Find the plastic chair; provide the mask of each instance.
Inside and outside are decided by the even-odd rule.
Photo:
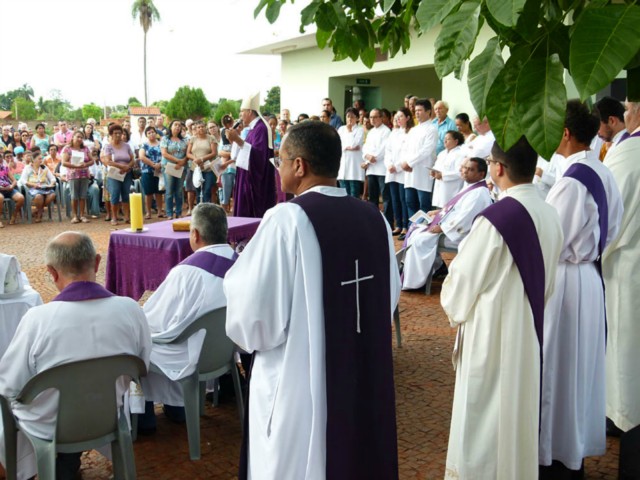
[[[397,305],[393,315],[394,319],[394,323],[396,334],[396,339],[398,348],[402,348],[402,339],[400,325],[400,320],[399,305]],[[396,259],[399,272],[402,273],[406,253],[411,247],[411,245],[403,248],[396,252]]]
[[[435,271],[433,266],[427,278],[425,286],[425,295],[431,295],[432,278]],[[444,246],[439,243],[437,249],[436,257],[442,253],[452,253],[457,254],[458,252],[457,248],[449,248]]]
[[[29,405],[43,390],[54,389],[59,391],[59,402],[54,439],[42,439],[23,431],[33,446],[36,456],[38,475],[39,480],[56,480],[56,452],[71,453],[89,450],[111,443],[113,459],[114,479],[135,480],[136,474],[131,435],[123,407],[117,407],[116,381],[121,375],[135,379],[146,374],[145,364],[139,357],[131,355],[117,355],[68,363],[44,371],[30,379],[16,398],[17,402]],[[15,469],[16,455],[16,424],[7,400],[2,396],[0,404],[4,424],[7,461],[7,479],[12,479],[8,470]]]
[[[215,379],[231,371],[238,408],[242,427],[244,420],[244,408],[239,373],[233,357],[235,346],[233,342],[227,337],[225,328],[226,318],[226,306],[204,314],[185,329],[179,336],[172,340],[153,340],[157,344],[178,344],[186,341],[192,335],[201,330],[205,330],[206,334],[199,357],[196,370],[193,374],[178,381],[181,386],[183,394],[190,455],[190,460],[199,460],[201,455],[200,442],[200,422],[199,418],[204,412],[204,404],[206,384],[207,380]],[[150,366],[150,371],[163,374],[153,362]]]
[[[62,220],[61,213],[60,194],[60,190],[57,182],[55,188],[52,193],[55,193],[56,197],[54,201],[48,205],[48,211],[49,221],[53,220],[52,205],[57,208],[58,217],[58,221],[61,222]],[[23,184],[21,191],[25,199],[25,208],[27,215],[28,223],[32,223],[32,197],[29,192],[27,188]]]

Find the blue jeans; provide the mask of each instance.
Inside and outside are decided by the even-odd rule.
[[[362,195],[363,187],[363,182],[356,180],[343,180],[344,187],[346,190],[348,195],[359,199]]]
[[[397,182],[391,182],[387,184],[390,194],[396,228],[407,229],[408,227],[408,215],[404,185]]]
[[[182,216],[183,194],[183,189],[184,179],[175,177],[164,173],[165,187],[165,202],[166,214],[170,219],[174,214],[178,217]],[[183,178],[185,175],[183,171]],[[175,204],[175,210],[174,207],[174,202]]]
[[[426,213],[431,210],[431,199],[432,193],[412,188],[405,188],[405,195],[408,214],[408,218],[412,217],[417,211],[421,210]]]
[[[204,180],[204,182],[201,187],[202,203],[208,203],[210,202],[215,203],[212,198],[212,193],[216,188],[216,178],[215,173],[209,171],[205,171],[207,172],[202,172]]]
[[[236,174],[235,172],[228,172],[221,175],[222,190],[221,203],[223,205],[229,205],[234,186]]]
[[[129,203],[129,199],[130,189],[133,181],[131,172],[128,172],[125,176],[122,182],[111,178],[107,178],[107,186],[109,194],[111,199],[110,201],[112,205],[116,205],[120,203]]]

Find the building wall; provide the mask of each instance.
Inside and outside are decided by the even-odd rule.
[[[330,96],[338,113],[344,111],[344,90],[346,85],[355,85],[355,78],[370,78],[372,86],[380,86],[382,106],[392,110],[402,105],[402,99],[406,93],[445,99],[449,104],[451,117],[461,112],[466,112],[472,117],[475,113],[469,98],[465,75],[461,81],[456,80],[452,74],[440,82],[433,69],[434,55],[434,45],[439,29],[435,29],[420,37],[413,39],[411,47],[406,54],[398,54],[395,58],[378,62],[369,70],[359,61],[354,62],[349,59],[339,62],[332,62],[333,55],[330,49],[309,48],[282,53],[281,96],[281,107],[290,109],[293,117],[302,112],[309,114],[319,114],[322,98]],[[484,28],[478,37],[475,54],[485,48],[486,41],[493,35],[489,29]]]

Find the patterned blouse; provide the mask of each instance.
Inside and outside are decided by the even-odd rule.
[[[160,148],[166,148],[168,153],[176,158],[181,160],[186,157],[187,147],[187,140],[183,139],[176,141],[172,140],[168,135],[163,137],[160,144]],[[162,162],[163,165],[166,165],[167,159],[163,157]]]
[[[155,164],[156,164],[162,161],[161,143],[153,146],[147,143],[142,143],[141,147],[145,152],[147,158]],[[155,170],[150,166],[145,163],[142,163],[142,172],[148,174],[154,174]]]

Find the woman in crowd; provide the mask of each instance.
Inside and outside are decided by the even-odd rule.
[[[221,135],[222,145],[219,154],[222,160],[221,168],[226,168],[220,176],[220,182],[222,186],[221,191],[221,204],[227,213],[231,213],[230,205],[230,201],[234,186],[236,171],[234,162],[231,158],[231,152],[232,146],[225,134],[225,130],[229,128],[233,128],[233,118],[229,115],[224,115],[221,120],[223,127],[221,130]]]
[[[15,204],[15,208],[8,224],[12,225],[16,223],[17,219],[17,215],[24,203],[24,198],[17,188],[17,182],[10,171],[8,163],[6,159],[13,156],[10,151],[6,151],[4,156],[0,157],[0,228],[4,228],[4,225],[1,220],[4,203],[4,199],[9,198],[13,200]]]
[[[13,136],[11,132],[11,127],[7,125],[6,125],[2,127],[2,136],[0,140],[5,146],[5,148],[13,152],[14,144],[14,140]]]
[[[185,176],[184,168],[187,163],[186,153],[188,145],[182,134],[183,126],[180,121],[174,119],[169,126],[167,134],[163,137],[160,145],[162,153],[162,163],[164,168],[165,192],[165,201],[166,213],[169,218],[178,218],[182,216],[183,194],[183,184]]]
[[[20,183],[26,187],[28,194],[31,198],[31,204],[37,209],[34,218],[34,223],[40,223],[42,218],[43,211],[49,204],[55,200],[55,190],[56,181],[54,176],[46,166],[42,165],[42,156],[39,151],[33,155],[31,164],[26,166],[21,177]]]
[[[58,175],[56,173],[57,167],[61,160],[58,154],[58,147],[54,144],[50,144],[48,150],[48,155],[44,158],[44,163],[54,175],[57,179]]]
[[[444,141],[445,149],[439,153],[433,168],[430,172],[431,176],[435,179],[433,191],[432,204],[435,207],[442,207],[459,191],[462,186],[463,182],[460,175],[460,168],[465,157],[465,153],[460,146],[464,143],[464,138],[461,132],[454,130],[450,130],[445,134]]]
[[[146,141],[140,147],[139,154],[142,165],[141,183],[145,194],[146,208],[146,219],[151,219],[152,201],[155,194],[156,205],[158,209],[158,218],[165,218],[166,216],[162,209],[162,196],[159,191],[159,178],[162,173],[162,154],[156,130],[153,126],[148,126],[145,130]]]
[[[204,181],[202,193],[202,201],[207,202],[218,203],[217,196],[216,176],[213,170],[213,163],[218,155],[218,142],[214,136],[207,133],[206,127],[204,121],[196,121],[194,124],[194,130],[195,134],[189,141],[187,152],[187,156],[191,161],[201,169]],[[191,201],[189,196],[191,192],[188,191],[187,198],[189,205],[189,215],[194,206],[195,200],[195,190],[193,201]],[[189,174],[187,174],[187,182],[188,184]]]
[[[31,139],[29,147],[31,149],[38,146],[43,154],[49,150],[50,140],[49,136],[45,133],[45,125],[42,123],[38,123],[35,127],[36,132]]]
[[[23,152],[27,150],[27,143],[26,143],[22,140],[22,136],[21,132],[17,131],[16,130],[13,134],[14,154],[15,152],[15,148],[19,147],[23,147]]]
[[[343,151],[338,178],[342,183],[346,189],[348,195],[358,198],[362,195],[365,176],[365,171],[361,168],[362,158],[361,148],[364,141],[364,128],[358,124],[358,112],[353,108],[346,109],[346,124],[342,126],[337,130],[340,137]]]
[[[396,235],[406,236],[409,221],[404,189],[404,179],[405,175],[404,171],[401,167],[402,161],[401,153],[407,140],[407,135],[413,124],[410,110],[406,108],[400,108],[397,112],[394,118],[394,127],[387,141],[384,160],[387,171],[385,178],[385,183],[389,185],[393,212],[394,212],[395,228],[392,233]]]
[[[464,142],[468,143],[473,140],[476,136],[472,129],[472,126],[469,117],[466,113],[459,113],[455,118],[455,123],[458,130],[464,137]]]
[[[85,223],[90,222],[84,215],[87,195],[90,178],[89,168],[94,162],[90,155],[89,149],[84,146],[84,132],[76,131],[73,136],[70,144],[62,149],[62,165],[66,170],[66,177],[69,185],[73,215],[71,223],[76,224],[80,222]]]
[[[118,212],[122,207],[125,223],[129,223],[130,219],[129,206],[129,197],[132,180],[132,171],[135,165],[135,161],[131,147],[124,139],[124,131],[123,127],[117,124],[113,124],[109,129],[110,142],[104,148],[102,154],[102,162],[108,167],[107,182],[107,188],[109,193],[111,208],[111,225],[118,225]]]
[[[98,135],[97,132],[94,136],[94,127],[92,123],[87,123],[84,127],[84,134],[85,136],[84,145],[91,150],[95,148],[100,149],[100,143],[98,139]]]

